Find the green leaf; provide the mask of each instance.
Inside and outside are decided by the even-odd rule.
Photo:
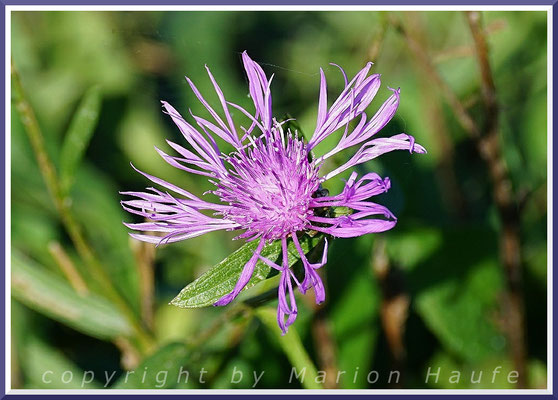
[[[62,146],[60,162],[60,181],[63,189],[67,194],[74,180],[74,174],[84,154],[92,136],[100,114],[102,96],[99,86],[92,86],[85,94],[74,115]]]
[[[458,230],[452,229],[443,230],[434,252],[427,257],[420,257],[422,261],[408,272],[409,287],[414,299],[414,308],[429,329],[449,353],[471,363],[479,363],[496,354],[500,356],[506,351],[506,339],[498,320],[501,294],[504,289],[505,278],[498,262],[497,254],[494,250],[497,246],[497,233],[484,227],[474,226],[462,226]]]
[[[69,326],[88,335],[101,339],[111,339],[116,337],[131,334],[131,328],[124,316],[120,314],[112,304],[105,299],[95,294],[89,294],[85,296],[78,295],[69,284],[59,277],[14,251],[12,251],[12,296],[19,301],[34,310]]]
[[[495,251],[498,245],[498,237],[496,232],[483,226],[472,225],[459,227],[459,229],[445,229],[432,236],[436,245],[431,247],[434,251],[430,254],[416,257],[421,261],[408,270],[409,289],[414,299],[414,308],[429,329],[436,337],[442,346],[453,355],[472,363],[479,363],[495,354],[502,355],[506,348],[506,340],[498,320],[499,316],[500,298],[504,285],[505,278],[498,262],[498,255]]]
[[[502,289],[502,276],[497,261],[488,259],[472,267],[468,275],[459,280],[448,280],[424,291],[416,296],[416,308],[426,324],[446,348],[470,362],[480,362],[492,355],[503,351],[506,343],[503,333],[498,330],[496,319],[499,293]]]
[[[172,300],[170,304],[183,308],[194,308],[212,305],[223,296],[232,291],[245,265],[252,256],[258,244],[256,240],[247,243],[218,264],[213,267],[187,286]],[[258,261],[254,269],[254,273],[245,288],[245,290],[273,276],[274,270],[265,263]],[[277,240],[263,247],[261,255],[273,261],[279,261],[281,257],[281,241]],[[305,235],[298,239],[306,255],[324,239],[322,235],[311,236]],[[288,248],[290,266],[294,265],[300,258],[294,244],[290,241]]]
[[[277,323],[276,314],[276,310],[268,307],[262,307],[256,310],[256,315],[266,327],[270,333],[279,344],[281,348],[300,377],[299,379],[303,387],[307,389],[323,389],[316,368],[308,355],[294,326],[290,326],[287,334],[282,335]]]
[[[187,363],[189,360],[189,351],[186,345],[182,343],[171,343],[159,349],[153,354],[146,359],[132,372],[123,374],[111,389],[160,389],[176,387],[179,381],[184,382],[187,374],[179,375],[181,371],[188,371]],[[190,376],[188,380],[193,379]]]

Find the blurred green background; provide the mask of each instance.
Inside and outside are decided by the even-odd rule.
[[[43,133],[45,147],[56,168],[76,177],[65,201],[97,259],[147,338],[142,345],[129,321],[96,281],[49,195],[16,107],[12,109],[11,156],[12,308],[12,386],[16,388],[81,388],[84,371],[92,371],[95,378],[82,387],[103,388],[106,374],[116,373],[107,387],[142,388],[250,388],[254,382],[252,371],[266,371],[257,388],[315,387],[289,379],[292,364],[329,372],[324,387],[356,388],[514,388],[505,377],[517,367],[506,331],[505,304],[506,278],[499,260],[498,239],[500,224],[486,168],[452,110],[412,49],[416,44],[475,119],[482,122],[480,75],[466,16],[456,12],[12,12],[12,59]],[[155,249],[130,239],[122,222],[134,220],[121,209],[119,190],[141,190],[150,184],[130,167],[129,163],[200,195],[210,187],[205,180],[168,166],[157,154],[153,146],[168,150],[165,138],[182,143],[180,132],[161,110],[159,100],[167,100],[186,116],[189,110],[206,115],[182,77],[187,74],[211,102],[216,100],[203,66],[207,63],[229,100],[251,108],[240,56],[245,49],[269,74],[276,74],[272,86],[275,116],[293,115],[307,135],[312,132],[316,116],[320,66],[326,70],[331,98],[343,88],[342,76],[329,62],[337,63],[352,75],[371,59],[374,72],[382,73],[382,87],[370,108],[370,115],[390,94],[388,87],[401,87],[401,104],[395,117],[379,136],[408,132],[430,152],[425,156],[396,151],[359,167],[358,172],[375,171],[392,179],[392,190],[377,200],[398,215],[398,225],[388,233],[333,241],[324,273],[328,303],[318,310],[312,304],[312,295],[297,295],[301,310],[293,331],[283,339],[265,321],[266,308],[229,317],[226,308],[179,309],[167,304],[186,285],[241,245],[230,233],[215,233]],[[482,12],[500,109],[499,127],[504,157],[521,206],[521,253],[525,316],[525,386],[532,388],[546,388],[547,152],[547,18],[545,12]],[[65,166],[63,142],[75,130],[85,156]],[[77,110],[94,129],[89,141],[72,122]],[[424,383],[428,368],[442,368],[439,381]],[[176,383],[180,365],[192,372],[188,383]],[[335,178],[329,184],[330,193],[342,190],[343,180]],[[471,383],[471,371],[485,371],[481,383]],[[402,371],[398,384],[387,382],[391,370]],[[230,383],[234,370],[245,372],[240,384]],[[452,370],[462,371],[459,384],[448,381]],[[378,371],[377,383],[367,383],[368,371]],[[295,348],[309,356],[301,361],[292,356]],[[166,383],[152,373],[168,369]],[[341,164],[350,154],[344,151],[332,163]],[[498,365],[503,369],[492,384],[492,370]],[[127,369],[139,371],[125,384]],[[150,371],[143,383],[138,380],[143,370]],[[199,370],[208,370],[200,384]],[[346,371],[337,382],[337,371]]]

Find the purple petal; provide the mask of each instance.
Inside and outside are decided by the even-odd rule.
[[[253,273],[256,264],[262,250],[265,244],[265,240],[261,239],[257,247],[249,261],[245,265],[241,274],[232,292],[224,296],[213,305],[218,306],[223,306],[229,304],[240,292],[248,283]]]
[[[376,233],[386,231],[392,229],[395,225],[397,221],[393,220],[367,219],[352,221],[348,218],[336,226],[328,227],[314,226],[310,227],[315,230],[329,234],[335,237],[347,238],[360,236],[371,233]]]
[[[169,114],[185,138],[198,154],[208,162],[217,171],[225,172],[225,169],[216,148],[205,139],[202,134],[189,124],[184,119],[169,103],[162,101],[163,106],[168,114]]]
[[[353,119],[360,115],[368,106],[376,94],[380,86],[380,76],[377,74],[366,77],[372,64],[368,63],[345,87],[345,88],[330,108],[326,112],[325,89],[326,85],[325,78],[321,70],[320,100],[318,114],[318,122],[316,128],[308,145],[309,149],[313,148],[328,136],[343,126],[345,126]]]
[[[367,140],[381,130],[393,117],[399,105],[400,89],[391,89],[393,93],[384,103],[368,123],[364,123],[366,122],[365,118],[362,118],[358,126],[354,128],[350,135],[342,137],[336,147],[326,154],[318,159],[318,163],[343,150],[363,142]]]
[[[193,82],[187,77],[185,77],[195,95],[202,104],[208,111],[215,120],[220,127],[220,131],[219,135],[221,138],[234,146],[240,144],[239,139],[237,135],[233,124],[233,128],[228,127],[217,113],[209,104],[204,98],[199,91]],[[212,82],[229,120],[228,122],[231,123],[230,116],[227,109],[225,100],[223,94],[214,79],[206,65],[206,67],[209,75]]]
[[[189,172],[196,174],[210,177],[214,176],[214,173],[206,171],[200,171],[200,170],[188,167],[180,163],[180,161],[188,162],[186,160],[171,156],[167,154],[163,151],[156,147],[155,148],[156,150],[163,159],[170,165],[176,168]]]
[[[342,67],[335,63],[330,63],[330,65],[337,67],[340,71],[341,72],[344,79],[344,86],[345,88],[349,86],[349,85],[346,72],[345,71]]]
[[[320,88],[319,101],[317,121],[316,126],[322,126],[327,116],[327,85],[325,76],[324,72],[322,68],[320,68]]]
[[[356,208],[362,201],[374,196],[381,194],[389,190],[391,184],[389,178],[383,179],[375,173],[368,173],[361,178],[355,183],[357,173],[353,172],[350,178],[347,182],[341,194],[334,196],[321,197],[313,199],[310,203],[310,207],[316,208],[327,207],[345,207]]]
[[[301,291],[304,292],[313,287],[315,292],[316,303],[319,304],[325,300],[325,292],[323,283],[317,272],[315,270],[320,268],[327,263],[327,258],[328,244],[327,237],[325,240],[324,249],[321,262],[312,265],[308,260],[295,233],[292,238],[296,248],[302,260],[305,271],[305,278],[301,285]]]
[[[408,150],[417,153],[426,153],[426,150],[420,145],[415,143],[414,139],[409,135],[403,133],[387,138],[380,138],[371,140],[364,144],[350,160],[333,171],[324,176],[324,181],[326,181],[332,177],[337,175],[345,170],[354,166],[371,160],[385,153],[397,150]]]
[[[271,96],[269,87],[270,81],[268,81],[262,68],[249,57],[245,50],[242,55],[244,66],[249,82],[249,89],[250,95],[254,103],[256,110],[256,115],[261,117],[261,121],[265,129],[267,130],[271,129],[272,118],[271,107]]]
[[[227,132],[230,132],[232,141],[238,145],[241,145],[238,139],[238,135],[236,131],[235,126],[227,106],[227,102],[226,101],[223,93],[210,71],[206,65],[206,69],[221,103],[228,124],[228,128]]]

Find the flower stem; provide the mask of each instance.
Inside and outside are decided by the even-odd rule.
[[[133,253],[134,253],[136,269],[138,273],[140,294],[140,305],[142,321],[149,329],[153,329],[154,293],[155,286],[154,267],[155,254],[156,248],[154,244],[136,241],[134,240],[131,245]]]
[[[55,260],[60,269],[70,284],[79,295],[86,296],[89,294],[89,289],[80,273],[75,266],[73,262],[59,242],[54,241],[48,244],[48,251]]]
[[[105,291],[105,295],[120,309],[132,325],[141,349],[146,353],[152,346],[153,340],[139,322],[136,316],[130,307],[114,286],[110,278],[84,237],[82,230],[71,210],[71,200],[65,196],[59,181],[56,170],[45,148],[44,138],[32,108],[26,98],[18,73],[12,61],[11,68],[12,100],[29,139],[48,191],[64,226],[76,248],[77,252],[88,267],[91,274]]]

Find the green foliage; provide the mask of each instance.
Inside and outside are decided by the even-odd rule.
[[[438,251],[432,251],[433,247],[426,245],[437,236],[440,242],[440,235],[434,235],[428,228],[420,235],[423,245],[423,250],[430,249],[424,256],[415,258],[422,263],[417,264],[409,275],[412,281],[411,289],[415,294],[415,307],[425,323],[430,328],[437,338],[450,352],[471,363],[480,363],[488,357],[504,353],[506,341],[497,322],[497,312],[504,285],[504,278],[493,250],[496,246],[497,241],[494,233],[474,227],[463,227],[458,231],[444,231]],[[465,252],[462,247],[463,242],[476,251]],[[395,261],[400,258],[394,255]]]
[[[189,358],[190,350],[182,343],[170,343],[160,348],[153,354],[148,357],[131,373],[123,375],[115,384],[112,388],[119,389],[166,389],[176,387],[180,379],[184,381],[184,377],[179,376],[181,369],[188,372]]]
[[[445,389],[478,389],[493,384],[498,387],[504,389],[513,389],[515,385],[507,379],[509,375],[513,370],[513,365],[509,360],[500,357],[496,358],[489,358],[480,362],[460,364],[448,354],[436,354],[429,363],[431,373],[435,374],[439,371],[439,376],[437,380],[435,375],[429,375],[428,380],[434,388]],[[427,376],[428,370],[425,370],[423,376]]]
[[[312,361],[308,355],[296,330],[292,325],[286,335],[281,335],[281,331],[277,329],[277,323],[276,310],[268,308],[262,307],[257,310],[256,314],[278,343],[280,347],[289,360],[294,370],[296,370],[295,374],[301,376],[300,380],[303,387],[307,389],[321,389],[322,385],[320,383],[322,378],[318,377],[318,372]]]
[[[300,388],[300,382],[289,382],[291,368],[306,369],[304,387],[323,387],[314,380],[325,367],[345,372],[337,385],[340,389],[393,387],[385,380],[391,369],[403,370],[402,388],[512,388],[502,371],[492,384],[492,370],[500,364],[506,372],[514,367],[511,344],[505,336],[504,299],[508,287],[499,252],[500,223],[487,170],[450,104],[414,55],[408,39],[392,23],[397,20],[423,44],[433,66],[479,125],[484,121],[479,69],[468,24],[462,12],[27,12],[11,13],[11,51],[27,100],[37,119],[63,201],[56,203],[27,135],[29,119],[13,107],[11,114],[11,169],[12,387],[30,389],[81,388],[81,377],[85,371],[96,371],[96,378],[84,388],[103,388],[103,370],[116,371],[114,388],[252,388],[252,371],[266,371],[257,388]],[[284,337],[277,327],[275,307],[278,275],[260,260],[240,300],[226,307],[210,307],[217,299],[230,292],[257,242],[246,244],[231,240],[239,232],[218,232],[166,246],[140,246],[131,240],[122,221],[140,222],[120,208],[120,191],[142,189],[151,184],[129,167],[130,162],[146,172],[161,177],[211,202],[218,199],[204,193],[214,187],[205,178],[173,168],[160,159],[153,146],[170,153],[166,139],[188,146],[166,114],[160,112],[160,99],[169,101],[191,122],[191,114],[209,117],[182,77],[189,76],[212,105],[219,101],[203,66],[207,63],[228,100],[253,110],[240,60],[241,51],[247,50],[268,75],[275,74],[272,85],[274,116],[297,118],[287,125],[310,137],[316,121],[320,66],[327,75],[329,105],[343,88],[343,77],[331,61],[342,66],[350,77],[371,59],[373,72],[382,73],[382,86],[367,112],[369,118],[390,94],[388,87],[401,87],[401,102],[395,117],[376,137],[407,132],[428,149],[426,157],[393,152],[355,169],[361,175],[373,171],[391,179],[390,192],[372,200],[389,208],[399,219],[396,227],[388,232],[351,239],[331,239],[327,265],[319,271],[326,286],[326,302],[320,309],[329,337],[317,337],[313,292],[296,296],[300,316]],[[547,15],[543,12],[482,12],[498,101],[501,147],[514,189],[522,203],[520,220],[527,340],[527,384],[534,389],[546,387],[547,202]],[[399,296],[408,299],[399,332],[403,354],[395,360],[388,303]],[[356,150],[357,145],[328,159],[321,168],[325,174],[346,161]],[[332,148],[343,133],[330,134],[313,152],[315,157]],[[323,185],[333,195],[342,191],[349,171]],[[300,237],[306,253],[322,245],[323,236]],[[279,241],[267,245],[262,255],[281,262]],[[78,291],[68,274],[70,264],[89,291]],[[441,368],[440,382],[424,381],[428,366]],[[487,379],[480,384],[468,383],[471,372],[483,370]],[[291,242],[289,264],[298,272],[301,264]],[[237,128],[251,124],[238,111],[231,109]],[[447,381],[452,370],[461,370],[462,380],[457,385]],[[190,381],[177,383],[181,366],[191,372]],[[366,378],[371,369],[380,372],[379,382],[371,385]],[[235,367],[246,379],[237,384],[230,381]],[[75,376],[67,385],[59,379],[66,370]],[[51,384],[42,380],[45,370],[53,371]],[[196,374],[203,366],[208,372],[203,383]],[[382,275],[382,254],[387,262],[387,275]],[[59,244],[63,254],[53,254],[53,245]],[[334,215],[351,212],[338,207]]]
[[[258,240],[247,243],[187,286],[171,301],[172,305],[184,308],[195,308],[213,305],[219,299],[233,290],[245,265],[253,255],[254,251],[258,245]],[[259,259],[252,276],[245,288],[245,290],[268,278],[274,270]],[[281,259],[281,241],[274,241],[263,248],[261,252],[262,256],[279,263]],[[323,240],[323,236],[319,235],[313,236],[304,235],[300,240],[300,244],[305,253],[309,252]],[[289,255],[289,266],[294,265],[300,257],[293,243],[289,241],[288,251]]]
[[[26,375],[30,382],[29,388],[54,389],[98,389],[102,387],[95,379],[92,371],[87,372],[82,370],[70,360],[61,352],[36,338],[25,341],[21,359]],[[49,366],[46,370],[44,366]]]
[[[94,86],[86,92],[74,115],[62,146],[60,160],[60,179],[63,190],[68,192],[73,182],[76,170],[81,161],[93,134],[100,113],[101,101],[101,94],[99,86]]]
[[[480,362],[489,356],[501,353],[506,343],[505,338],[496,325],[496,315],[498,296],[502,288],[502,278],[497,264],[492,260],[488,260],[473,267],[463,279],[448,280],[425,290],[417,296],[416,301],[417,310],[426,323],[444,345],[453,353],[470,362]]]
[[[109,268],[105,268],[116,286],[134,309],[138,309],[140,301],[138,283],[139,277],[126,228],[121,222],[127,218],[118,201],[114,201],[118,190],[113,181],[101,171],[88,165],[84,165],[76,175],[77,179],[74,185],[74,194],[72,195],[73,209],[77,217],[83,225],[84,229],[96,251],[103,256]],[[104,210],[100,214],[98,210]]]
[[[334,337],[337,338],[336,346],[338,350],[337,358],[338,362],[337,368],[341,371],[348,371],[341,376],[341,387],[348,388],[359,388],[365,386],[367,371],[374,366],[373,360],[375,355],[381,330],[379,315],[380,310],[381,292],[368,263],[372,238],[366,236],[350,241],[333,241],[330,258],[328,263],[331,267],[328,274],[328,280],[331,290],[335,287],[334,283],[341,282],[344,288],[338,293],[334,294],[336,301],[330,305],[330,319]],[[352,254],[350,266],[346,261],[346,254]],[[354,372],[357,368],[361,371],[354,380]],[[348,268],[354,269],[351,273],[345,270]]]
[[[19,301],[33,309],[84,333],[102,339],[108,339],[120,336],[126,336],[131,333],[131,329],[125,318],[118,312],[110,302],[94,294],[80,295],[74,291],[70,285],[58,277],[13,250],[11,259],[12,267],[12,295]]]

